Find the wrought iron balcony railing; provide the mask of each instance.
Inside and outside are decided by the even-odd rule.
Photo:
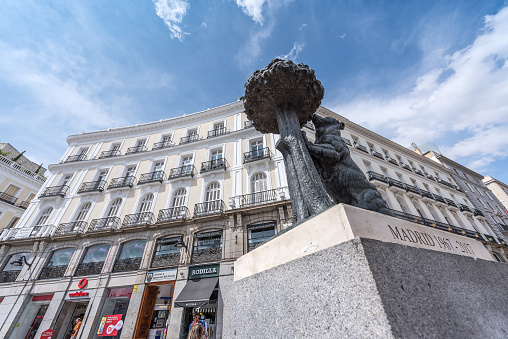
[[[72,222],[59,224],[54,233],[53,232],[53,237],[69,235],[82,234],[86,228],[87,224],[85,221],[75,221],[77,222]]]
[[[272,155],[271,151],[267,148],[261,148],[263,149],[259,149],[244,153],[243,162],[246,163],[268,158],[269,159],[271,159]]]
[[[168,179],[174,179],[176,178],[189,176],[193,177],[196,173],[196,169],[194,165],[187,165],[180,167],[171,169],[169,174]]]
[[[352,146],[352,144],[350,140],[346,138],[342,137],[342,140],[347,144],[345,145]]]
[[[404,163],[400,162],[399,161],[399,166],[407,170],[411,171],[411,167],[408,165]]]
[[[108,189],[117,188],[127,187],[132,188],[135,182],[135,177],[133,176],[124,176],[126,177],[121,177],[113,179],[111,181],[108,187]]]
[[[151,268],[155,268],[173,266],[178,266],[180,259],[181,253],[179,252],[175,252],[173,253],[155,254],[152,260]]]
[[[95,181],[82,183],[77,192],[77,193],[96,192],[101,192],[103,191],[105,187],[107,182],[105,180],[101,180],[99,181]]]
[[[76,155],[68,156],[66,160],[63,162],[66,163],[81,161],[86,160],[86,154],[80,154]]]
[[[20,208],[27,209],[30,203],[30,201],[24,201],[22,202],[18,205]]]
[[[101,155],[97,158],[100,159],[114,157],[122,155],[120,154],[122,153],[118,150],[108,150],[110,151],[105,151],[101,152]]]
[[[158,182],[162,183],[165,180],[166,176],[164,171],[154,171],[149,173],[145,173],[141,175],[138,181],[138,185],[154,182]]]
[[[508,231],[508,225],[502,224],[503,223],[499,223],[497,224],[500,229],[505,232]]]
[[[425,174],[422,170],[415,168],[412,169],[414,173],[419,174],[417,175],[425,176]]]
[[[100,274],[104,265],[104,261],[100,261],[98,262],[80,263],[77,268],[75,274],[74,272],[74,276],[82,276]]]
[[[400,181],[391,178],[387,178],[387,179],[389,186],[393,186],[401,188],[405,190],[406,190],[406,187],[404,183]]]
[[[253,125],[252,121],[248,120],[244,122],[244,127],[245,129],[253,127]]]
[[[67,269],[67,265],[64,265],[60,266],[48,266],[42,269],[38,279],[40,280],[45,279],[50,279],[63,277]]]
[[[388,181],[386,177],[378,173],[372,171],[368,171],[367,174],[369,181],[377,180],[383,182],[388,183]]]
[[[198,141],[202,139],[202,136],[201,136],[197,134],[193,134],[188,136],[182,137],[181,136],[180,143],[181,144],[185,144]]]
[[[354,147],[357,149],[362,151],[366,153],[369,153],[367,148],[364,146],[356,142],[353,142]]]
[[[113,267],[112,272],[122,272],[135,271],[139,269],[141,264],[142,258],[143,257],[137,257],[135,258],[131,258],[117,259]]]
[[[442,196],[435,194],[433,194],[435,200],[443,203],[446,203],[446,201]]]
[[[425,190],[420,189],[420,194],[423,196],[421,197],[431,198],[429,199],[434,199],[434,195],[430,192]]]
[[[0,274],[0,283],[5,283],[14,282],[17,278],[20,273],[20,270],[11,270],[9,271],[1,271]]]
[[[436,178],[436,181],[446,186],[456,189],[456,186],[449,182],[438,178]]]
[[[370,149],[370,153],[374,156],[380,159],[384,160],[384,156],[379,152],[376,151],[372,149]]]
[[[399,166],[399,163],[397,162],[398,161],[392,158],[387,156],[386,158],[386,162],[387,161],[395,165]]]
[[[435,178],[431,175],[427,173],[425,173],[425,175],[427,178],[432,180],[435,181]]]
[[[277,194],[275,189],[271,189],[273,190],[269,190],[248,194],[239,196],[239,204],[241,208],[270,203],[277,201]]]
[[[0,194],[0,201],[2,201],[12,205],[14,205],[17,200],[17,198],[12,195],[2,192]]]
[[[468,212],[473,213],[470,208],[466,205],[458,203],[460,204],[458,204],[459,206],[460,211]]]
[[[410,192],[421,195],[420,189],[417,187],[413,185],[405,184],[406,191],[409,192]]]
[[[482,212],[481,210],[477,209],[473,209],[473,213],[475,217],[476,216],[485,217],[485,216]]]
[[[188,219],[190,218],[190,214],[189,209],[185,206],[179,206],[181,207],[176,207],[160,210],[158,215],[157,222],[163,222],[182,219]]]
[[[218,261],[222,259],[222,248],[223,247],[220,246],[216,247],[211,247],[203,249],[194,249],[192,255],[192,263],[198,263],[205,262]]]
[[[147,151],[147,147],[143,145],[139,146],[130,147],[128,148],[126,153],[127,155],[132,154],[139,153]]]
[[[87,233],[93,232],[108,231],[119,229],[120,221],[121,221],[119,217],[108,217],[104,218],[94,219],[90,222],[88,229],[87,228]]]
[[[450,206],[458,207],[457,205],[453,200],[445,198],[446,203]]]
[[[201,168],[200,172],[203,173],[218,170],[222,170],[220,169],[226,170],[228,166],[226,159],[222,158],[218,159],[215,159],[210,161],[202,162],[201,164]]]
[[[160,142],[154,143],[152,150],[155,150],[167,148],[171,147],[175,145],[172,141],[164,141]]]
[[[201,203],[195,204],[194,212],[194,216],[198,216],[212,214],[222,213],[226,210],[226,206],[224,202],[221,200],[214,200],[216,201],[212,201]]]
[[[61,186],[57,186],[47,187],[39,196],[39,198],[57,196],[64,197],[66,193],[69,188],[69,186],[65,185],[59,185]]]
[[[122,228],[128,227],[139,226],[145,226],[152,225],[154,222],[154,214],[151,212],[140,212],[142,213],[130,214],[125,216],[122,224]]]
[[[218,136],[225,135],[230,133],[230,130],[225,128],[217,128],[219,129],[215,129],[208,132],[208,134],[207,138],[217,137]]]

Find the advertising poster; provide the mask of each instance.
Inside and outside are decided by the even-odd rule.
[[[50,329],[47,330],[42,333],[40,338],[43,339],[52,339],[52,338],[54,334],[54,330]]]
[[[123,321],[121,320],[122,316],[122,314],[118,314],[114,315],[106,315],[102,317],[100,325],[97,334],[99,336],[116,336],[123,325]]]

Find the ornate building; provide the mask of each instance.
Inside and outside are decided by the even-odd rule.
[[[51,174],[15,228],[3,231],[0,237],[0,297],[0,337],[19,338],[53,329],[55,338],[63,338],[78,316],[84,319],[78,338],[99,338],[107,330],[111,338],[185,338],[194,311],[202,313],[210,338],[222,338],[222,294],[233,280],[233,264],[235,259],[263,243],[292,224],[292,212],[282,155],[274,148],[279,136],[256,132],[243,112],[243,102],[237,102],[201,112],[161,121],[70,136],[67,140],[69,147],[59,163],[49,166]],[[483,242],[505,262],[504,241],[481,216],[474,213],[474,205],[453,180],[450,169],[378,135],[322,107],[317,114],[334,117],[345,122],[344,140],[348,143],[353,158],[379,190],[397,217],[467,236]],[[303,127],[311,141],[314,133],[312,123]]]

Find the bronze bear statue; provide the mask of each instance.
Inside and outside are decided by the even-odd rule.
[[[308,149],[317,170],[323,182],[327,192],[337,204],[342,203],[393,216],[382,197],[374,185],[367,180],[364,174],[351,157],[349,149],[343,140],[340,131],[344,129],[344,123],[338,121],[329,117],[321,117],[314,113],[312,118],[316,131],[316,136],[315,143],[310,142],[306,138],[305,132],[302,132],[306,141]]]

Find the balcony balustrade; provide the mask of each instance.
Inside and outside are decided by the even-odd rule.
[[[253,206],[271,203],[277,201],[277,194],[275,189],[271,189],[273,190],[268,190],[239,196],[238,199],[240,208]]]
[[[66,193],[69,188],[69,186],[65,185],[59,185],[61,186],[57,186],[47,187],[39,196],[39,198],[42,198],[56,196],[64,197]]]
[[[55,231],[53,235],[53,237],[72,235],[82,234],[86,228],[87,224],[85,221],[77,221],[75,222],[63,223],[59,225],[58,226]]]
[[[180,140],[180,144],[185,144],[202,140],[202,136],[201,136],[197,134],[191,134],[193,135],[186,136],[181,138]]]
[[[154,222],[154,214],[151,212],[140,212],[142,213],[130,214],[125,216],[122,224],[122,228],[132,227],[137,226],[145,226],[152,225]]]
[[[473,212],[474,216],[484,217],[485,219],[485,215],[482,212],[481,210],[477,209],[473,209]]]
[[[389,186],[392,186],[400,188],[406,190],[406,187],[404,183],[400,181],[391,178],[387,178],[387,179]]]
[[[438,178],[436,178],[436,181],[446,186],[456,189],[456,186],[449,182]]]
[[[77,268],[75,273],[74,276],[84,276],[91,275],[100,274],[104,265],[104,261],[100,261],[98,262],[80,263]]]
[[[31,177],[33,179],[43,184],[46,180],[46,178],[41,175],[37,173],[35,173],[15,162],[5,157],[0,155],[0,165],[9,167],[21,174],[25,176]]]
[[[195,263],[209,262],[216,261],[220,261],[222,258],[222,248],[223,247],[220,246],[216,247],[211,247],[203,249],[194,249],[192,254],[192,258],[191,262],[194,264]]]
[[[147,147],[143,145],[141,145],[139,146],[129,147],[127,150],[126,155],[134,154],[143,152],[147,151]]]
[[[352,144],[350,140],[346,138],[342,137],[342,139],[345,143],[346,145],[351,146],[352,146]]]
[[[216,159],[204,162],[201,163],[201,168],[200,173],[203,173],[218,170],[222,170],[220,169],[226,170],[228,166],[228,162],[223,158],[219,158],[221,159]]]
[[[25,201],[21,202],[18,206],[19,207],[26,210],[28,207],[30,203],[30,201]]]
[[[431,175],[427,173],[425,173],[425,175],[427,178],[432,180],[435,181],[435,178]]]
[[[157,149],[169,148],[175,146],[175,143],[171,141],[160,141],[162,142],[157,142],[153,144],[152,151],[159,150]]]
[[[362,151],[366,153],[369,153],[368,149],[364,146],[356,142],[353,142],[354,147],[357,149]]]
[[[421,170],[416,168],[411,169],[413,170],[413,172],[421,176],[424,176],[425,178],[425,173]]]
[[[9,271],[1,271],[0,274],[0,283],[7,283],[14,282],[17,278],[21,271],[19,270],[11,270]]]
[[[158,254],[154,255],[151,266],[152,268],[167,267],[174,266],[178,266],[180,259],[181,253],[179,252],[176,252],[172,253],[168,253]]]
[[[250,128],[254,126],[253,125],[252,121],[248,120],[244,122],[244,129]]]
[[[411,171],[411,167],[408,165],[404,163],[400,162],[399,161],[399,166],[407,170]]]
[[[86,160],[86,154],[80,154],[76,155],[68,156],[64,163],[68,163],[81,161]]]
[[[224,202],[221,200],[214,200],[216,201],[212,201],[201,203],[195,204],[194,212],[194,216],[199,216],[213,214],[222,213],[226,210],[226,206]]]
[[[101,154],[98,158],[98,159],[109,158],[119,156],[121,155],[121,152],[118,150],[108,150],[110,151],[105,151],[101,152]]]
[[[507,225],[501,223],[497,223],[497,226],[502,230],[500,231],[507,232],[508,232],[508,225]]]
[[[407,192],[411,192],[418,195],[421,195],[420,189],[417,187],[413,185],[405,184],[405,188]]]
[[[384,160],[384,156],[379,152],[376,151],[372,149],[370,149],[370,153],[374,156],[382,160]]]
[[[266,159],[271,159],[272,155],[271,151],[267,148],[261,148],[263,149],[259,149],[253,150],[249,152],[245,152],[243,155],[243,163],[248,163],[259,160]]]
[[[124,176],[126,177],[121,177],[113,179],[111,181],[108,187],[108,189],[121,188],[127,187],[132,188],[135,182],[135,177],[133,176]]]
[[[433,194],[435,200],[439,202],[441,202],[445,204],[447,204],[446,200],[441,196],[436,194]]]
[[[80,193],[95,192],[102,192],[104,189],[107,183],[104,179],[99,181],[95,181],[82,183],[77,192],[78,194]]]
[[[459,207],[460,211],[466,212],[473,213],[470,208],[466,205],[462,204],[459,204]]]
[[[12,205],[14,205],[17,200],[17,198],[12,195],[8,194],[4,192],[1,192],[0,195],[0,201],[2,201]]]
[[[430,192],[425,190],[420,189],[420,193],[422,197],[432,199],[434,199],[434,195]]]
[[[369,181],[373,181],[375,180],[380,181],[386,183],[388,183],[388,181],[386,177],[378,173],[372,171],[368,171],[367,174],[367,178],[368,176]]]
[[[158,215],[157,222],[165,222],[169,221],[185,219],[189,219],[190,218],[190,214],[189,209],[185,206],[181,206],[177,207],[174,207],[166,209],[160,210]]]
[[[399,163],[397,162],[398,161],[392,158],[387,156],[386,158],[386,162],[387,161],[397,166],[399,166]]]
[[[91,221],[87,230],[87,233],[105,231],[111,231],[119,229],[120,224],[120,220],[121,221],[119,217],[106,217],[104,218],[94,219]]]
[[[225,128],[219,128],[212,130],[208,132],[207,138],[217,137],[218,136],[225,135],[230,133],[230,130]]]
[[[446,201],[447,205],[452,206],[458,208],[457,204],[454,201],[450,199],[445,198],[445,203]]]
[[[135,271],[139,269],[141,264],[142,258],[143,257],[137,257],[135,258],[131,258],[117,259],[114,264],[112,271],[113,272],[122,272]]]
[[[177,178],[191,176],[189,177],[194,177],[196,173],[196,169],[194,165],[187,165],[180,167],[176,168],[172,168],[168,177],[168,179],[173,179]]]
[[[42,269],[38,279],[41,280],[46,279],[50,279],[59,278],[63,277],[67,269],[67,265],[63,265],[61,266],[48,266]]]
[[[145,173],[141,175],[138,181],[138,185],[155,182],[159,182],[161,183],[165,180],[166,176],[164,171],[163,171],[157,170],[159,171],[154,171],[149,173]]]

